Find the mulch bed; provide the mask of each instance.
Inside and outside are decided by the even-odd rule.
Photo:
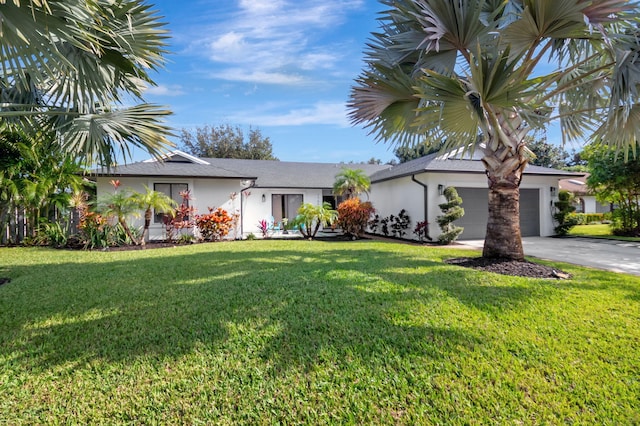
[[[480,257],[472,258],[465,257],[445,260],[449,264],[476,269],[488,272],[492,272],[504,275],[535,278],[569,279],[571,275],[551,267],[526,261],[517,261],[509,259],[499,258],[486,258]]]

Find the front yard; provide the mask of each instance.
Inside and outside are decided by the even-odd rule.
[[[558,264],[574,277],[569,280],[542,280],[495,275],[442,263],[443,259],[470,255],[468,251],[380,242],[311,242],[302,240],[219,243],[130,252],[75,252],[33,248],[0,248],[0,277],[11,277],[11,282],[0,285],[0,419],[6,424],[100,423],[173,424],[381,424],[542,423],[623,424],[640,423],[640,278]]]

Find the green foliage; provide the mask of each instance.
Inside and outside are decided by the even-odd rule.
[[[26,2],[14,1],[2,2],[2,36],[0,40],[2,63],[0,74],[0,121],[17,129],[39,129],[48,134],[60,136],[56,140],[58,147],[73,157],[81,156],[89,162],[113,165],[119,153],[126,159],[131,157],[131,145],[140,146],[156,156],[172,144],[166,137],[172,132],[162,121],[170,112],[156,105],[142,103],[143,88],[154,83],[150,76],[163,65],[167,34],[155,11],[142,0],[104,1],[69,0],[61,1],[39,0]],[[142,102],[127,108],[122,105],[133,101]]]
[[[454,187],[446,187],[443,194],[447,200],[447,203],[438,204],[443,214],[436,218],[437,222],[441,229],[441,233],[438,237],[438,242],[444,245],[449,244],[457,239],[464,229],[463,227],[455,226],[452,222],[464,216],[464,210],[461,206],[462,202],[462,198],[458,194]]]
[[[383,235],[388,236],[390,235],[399,238],[404,238],[411,223],[411,220],[404,208],[396,215],[391,215],[381,218],[376,214],[373,219],[369,221],[368,225],[371,229],[373,233],[378,233],[378,227]]]
[[[336,210],[331,209],[331,205],[327,202],[323,202],[322,205],[315,205],[311,203],[303,203],[298,210],[298,214],[291,225],[294,226],[298,226],[302,235],[306,238],[310,239],[315,237],[321,225],[322,226],[332,226],[338,217]]]
[[[151,189],[144,184],[145,192],[141,193],[135,192],[131,193],[132,202],[140,209],[144,212],[144,225],[142,234],[139,243],[144,245],[148,234],[153,212],[173,215],[178,204],[166,194]]]
[[[612,203],[616,205],[616,209],[612,219],[614,223],[614,231],[620,235],[640,236],[640,157],[626,161],[613,149],[605,147],[591,146],[584,150],[584,156],[588,162],[589,169],[591,173],[587,180],[587,184],[596,195],[597,200],[602,203]]]
[[[273,154],[272,149],[272,145],[268,137],[263,137],[259,129],[249,129],[249,139],[245,142],[244,132],[238,125],[234,128],[229,125],[221,125],[217,127],[204,126],[196,128],[195,133],[191,132],[186,129],[182,129],[180,137],[180,148],[186,152],[199,157],[216,158],[228,158],[262,160],[278,160]]]
[[[338,216],[337,225],[345,234],[350,236],[353,238],[359,238],[364,234],[373,214],[375,213],[375,210],[370,202],[363,202],[358,198],[351,198],[340,203],[337,210]]]
[[[336,176],[333,188],[333,193],[338,196],[344,196],[347,198],[356,198],[359,194],[368,192],[371,184],[370,179],[362,169],[351,169],[344,167]]]
[[[604,222],[611,219],[611,214],[599,213],[576,213],[574,212],[569,215],[571,218],[575,218],[576,225],[585,225]]]
[[[56,248],[66,247],[69,235],[69,227],[68,221],[63,222],[59,221],[52,222],[44,219],[40,224],[36,235],[34,238],[34,243],[38,245],[47,245]]]
[[[558,201],[554,202],[554,204],[556,211],[552,216],[557,224],[554,228],[554,232],[558,235],[563,236],[568,234],[572,227],[578,224],[578,219],[572,214],[576,209],[574,205],[574,197],[571,192],[564,190],[560,190],[558,194]]]
[[[638,379],[640,328],[640,277],[540,261],[570,273],[574,278],[563,282],[498,275],[445,264],[447,258],[475,255],[467,250],[370,241],[354,243],[269,240],[180,246],[175,248],[118,252],[70,252],[38,248],[0,248],[0,276],[12,279],[0,287],[0,414],[5,424],[274,424],[293,425],[346,424],[369,425],[527,424],[626,425],[637,423],[640,394]]]
[[[398,159],[399,163],[404,163],[437,152],[445,145],[445,141],[439,141],[441,142],[433,143],[424,142],[413,146],[399,146],[394,150],[394,154]]]
[[[545,167],[559,169],[563,169],[567,164],[566,160],[569,158],[569,155],[562,147],[548,143],[545,139],[535,139],[529,136],[524,139],[527,146],[536,156],[528,162],[530,164]]]

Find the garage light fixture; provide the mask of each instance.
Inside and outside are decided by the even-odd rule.
[[[263,193],[261,198],[263,203],[266,202],[266,195],[264,194]]]
[[[444,185],[440,184],[438,186],[438,193],[439,195],[443,195],[444,193]]]
[[[556,188],[555,186],[551,186],[550,189],[550,193],[552,197],[556,195]]]

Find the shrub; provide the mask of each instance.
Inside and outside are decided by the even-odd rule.
[[[448,244],[456,240],[461,233],[463,232],[464,228],[453,225],[454,221],[464,216],[464,209],[460,206],[462,203],[462,199],[458,194],[454,187],[447,187],[444,191],[444,195],[448,202],[438,205],[444,214],[437,217],[437,221],[442,231],[438,238],[438,242],[441,244]]]
[[[417,223],[415,228],[414,228],[413,232],[417,237],[420,242],[424,242],[426,240],[432,241],[432,239],[429,235],[429,230],[428,225],[430,224],[426,221],[422,221]]]
[[[315,237],[321,225],[324,226],[332,225],[336,220],[338,213],[334,210],[331,209],[331,205],[327,202],[323,202],[322,205],[317,206],[310,203],[303,203],[298,210],[298,214],[291,225],[299,227],[301,234],[305,237],[310,239]]]
[[[359,198],[354,198],[343,201],[338,207],[338,218],[337,225],[342,229],[344,233],[353,237],[361,237],[364,233],[372,215],[375,213],[375,210],[370,202],[361,202]]]
[[[46,220],[40,223],[36,236],[34,239],[34,243],[38,245],[47,245],[56,248],[58,248],[66,246],[68,239],[68,221],[66,221],[64,226],[59,222],[51,222]]]
[[[411,221],[405,209],[402,209],[397,216],[391,215],[390,220],[391,232],[394,237],[403,238],[406,233],[406,230],[409,228]]]
[[[570,229],[579,223],[579,220],[572,214],[575,210],[573,203],[574,195],[570,192],[562,189],[558,194],[558,200],[554,204],[556,211],[553,215],[554,220],[556,221],[557,225],[554,229],[555,233],[562,236],[567,235]]]
[[[209,214],[201,215],[197,215],[195,218],[195,223],[199,230],[203,239],[206,241],[219,241],[230,232],[233,222],[233,217],[229,215],[227,211],[221,208],[209,208]]]
[[[260,231],[263,239],[268,237],[269,229],[269,224],[267,220],[265,219],[263,219],[258,222],[258,228]]]
[[[569,217],[576,221],[576,225],[583,225],[597,223],[602,223],[606,221],[606,217],[604,213],[574,213],[569,213]]]

